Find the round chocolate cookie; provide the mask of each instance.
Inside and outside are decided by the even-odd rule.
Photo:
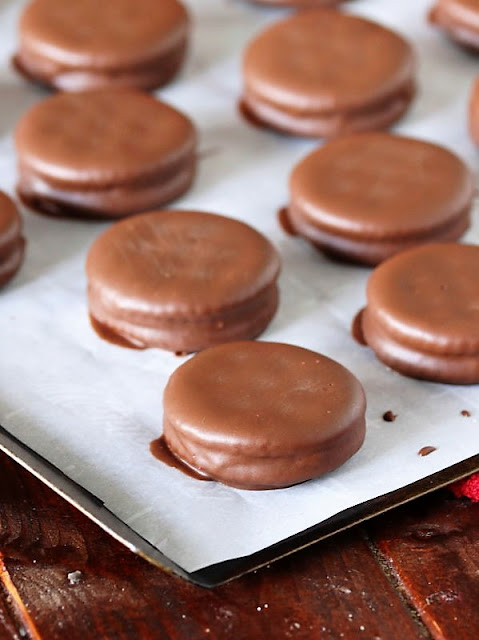
[[[430,12],[429,16],[430,22],[437,26],[453,40],[465,47],[471,49],[479,50],[479,4],[477,0],[438,0]]]
[[[404,375],[427,380],[455,384],[479,384],[479,246],[450,243],[438,243],[412,249],[397,255],[377,267],[369,279],[367,290],[367,306],[361,314],[360,321],[364,342],[374,350],[378,358],[386,364]]]
[[[73,91],[114,86],[154,89],[170,81],[181,67],[185,56],[189,31],[189,18],[184,6],[177,0],[115,0],[111,1],[85,0],[33,0],[26,8],[21,17],[19,29],[19,50],[14,59],[15,66],[24,75],[30,79],[63,91]]]
[[[410,45],[399,35],[373,22],[330,9],[315,9],[302,11],[271,26],[257,36],[246,49],[243,64],[244,86],[242,109],[246,116],[256,122],[291,134],[319,137],[329,137],[357,131],[386,128],[400,118],[407,109],[414,95],[414,56]]]
[[[469,129],[471,138],[475,145],[479,147],[479,76],[474,83],[471,94],[469,106]]]
[[[218,215],[192,211],[171,210],[146,213],[118,223],[108,229],[95,241],[88,254],[87,265],[89,308],[94,324],[136,348],[157,347],[177,352],[193,352],[222,342],[253,338],[263,332],[276,312],[278,301],[277,280],[280,268],[280,259],[275,249],[263,235],[244,223]]]
[[[25,241],[22,235],[22,223],[21,218],[13,201],[4,193],[0,191],[0,286],[6,284],[16,273],[20,267],[23,261],[25,248]]]
[[[312,152],[295,167],[290,177],[290,202],[287,215],[294,230],[324,251],[341,258],[370,265],[375,265],[398,252],[426,242],[457,240],[469,227],[473,195],[473,182],[471,173],[460,158],[442,147],[421,141],[380,132],[368,132],[339,138]]]
[[[286,344],[259,342],[238,342],[205,350],[178,368],[170,378],[164,393],[164,439],[173,455],[200,474],[228,485],[244,489],[271,489],[289,486],[318,477],[342,465],[361,447],[365,436],[365,394],[359,381],[343,366],[331,359],[309,350]]]
[[[162,205],[176,198],[189,188],[194,177],[196,162],[196,133],[192,122],[182,113],[144,93],[129,88],[58,94],[38,103],[23,116],[16,128],[15,140],[18,156],[19,176],[18,193],[26,205],[38,211],[53,215],[72,215],[96,217],[120,217]]]

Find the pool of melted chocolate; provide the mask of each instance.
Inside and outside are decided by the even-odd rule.
[[[154,457],[165,464],[182,472],[186,475],[198,480],[205,481],[211,481],[211,479],[201,474],[190,467],[177,458],[170,450],[167,445],[164,436],[162,436],[150,443],[150,451]]]

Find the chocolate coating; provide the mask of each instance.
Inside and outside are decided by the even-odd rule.
[[[437,243],[409,250],[391,258],[375,269],[369,280],[367,290],[367,306],[362,315],[362,330],[365,341],[373,348],[378,358],[394,369],[405,375],[440,382],[456,384],[468,384],[479,383],[479,266],[479,246],[451,243]]]
[[[200,212],[178,210],[152,212],[133,217],[109,228],[92,245],[87,258],[88,294],[90,313],[94,319],[122,338],[140,347],[158,347],[177,352],[192,352],[223,342],[256,337],[265,329],[276,312],[278,301],[277,279],[280,268],[279,256],[268,240],[248,225],[222,216]]]
[[[469,49],[479,50],[479,5],[477,0],[438,0],[430,12],[429,16],[430,22],[434,24],[453,40]]]
[[[405,112],[414,94],[414,56],[410,45],[401,37],[376,23],[329,9],[305,10],[278,22],[261,33],[248,45],[244,56],[243,69],[244,79],[243,108],[257,121],[284,132],[307,136],[330,137],[351,132],[389,127]]]
[[[70,2],[63,0],[33,0],[26,8],[21,17],[19,28],[19,50],[14,61],[16,68],[29,78],[63,91],[80,91],[88,89],[117,86],[151,89],[164,85],[177,73],[183,62],[186,51],[189,28],[188,15],[183,5],[177,0],[115,0],[111,2],[99,2],[95,0],[77,0]]]
[[[270,489],[288,486],[318,477],[340,466],[361,447],[365,434],[365,394],[359,381],[340,364],[322,355],[292,345],[260,342],[238,342],[209,349],[197,355],[177,369],[170,378],[164,393],[164,436],[170,451],[182,461],[202,474],[226,484],[243,489]]]
[[[362,263],[374,265],[402,250],[424,243],[459,239],[469,226],[473,195],[473,181],[471,173],[462,160],[451,152],[439,146],[421,141],[380,132],[369,132],[339,138],[312,152],[295,167],[290,177],[290,194],[289,217],[294,229],[321,249],[337,256]]]
[[[194,177],[196,161],[196,132],[190,120],[180,112],[146,94],[131,89],[118,89],[56,95],[37,104],[26,113],[17,125],[15,136],[19,168],[19,194],[26,203],[36,209],[53,214],[74,214],[85,216],[119,217],[161,205],[177,197],[189,187]]]
[[[5,194],[0,191],[0,286],[6,284],[16,273],[20,267],[23,261],[25,249],[25,241],[22,235],[22,221],[14,202]]]
[[[473,85],[470,98],[469,107],[469,130],[471,138],[475,145],[479,147],[479,78],[477,78]]]

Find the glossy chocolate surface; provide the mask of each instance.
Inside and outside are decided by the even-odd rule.
[[[263,331],[276,311],[278,300],[276,281],[281,266],[277,252],[265,237],[244,223],[218,215],[192,211],[171,210],[152,212],[133,217],[111,227],[96,240],[89,252],[87,263],[90,311],[95,320],[138,346],[156,346],[175,351],[191,352],[224,341],[254,337]]]
[[[176,469],[189,476],[197,480],[205,481],[209,481],[210,479],[193,470],[192,468],[183,463],[176,457],[172,454],[167,445],[164,436],[161,436],[150,443],[150,451],[155,458],[166,465]]]
[[[16,273],[20,267],[23,261],[25,248],[25,241],[22,234],[22,221],[14,202],[7,195],[0,191],[0,286],[6,284]]]
[[[441,29],[453,40],[469,49],[479,50],[479,5],[476,0],[438,0],[430,12],[429,17],[430,21]]]
[[[377,267],[369,279],[367,291],[368,304],[362,316],[362,329],[365,340],[374,350],[379,358],[393,368],[406,375],[442,382],[470,384],[479,382],[479,279],[477,275],[479,268],[479,246],[446,243],[428,245],[399,254]]]
[[[479,77],[474,83],[472,87],[469,105],[469,130],[471,138],[475,145],[479,147]]]
[[[172,199],[188,188],[194,176],[196,161],[196,131],[191,121],[180,112],[146,94],[130,89],[107,90],[69,94],[58,94],[39,103],[29,110],[18,123],[15,134],[19,168],[19,191],[26,202],[52,202],[61,210],[63,205],[66,212],[72,209],[88,216],[88,212],[109,216],[121,216],[156,206]]]
[[[164,435],[170,451],[198,471],[226,484],[247,489],[263,489],[287,486],[319,476],[339,466],[358,450],[364,440],[365,422],[365,395],[360,383],[349,371],[333,360],[308,350],[286,344],[257,342],[239,342],[212,348],[202,352],[177,369],[171,377],[164,394]]]
[[[370,266],[374,266],[396,254],[422,244],[433,242],[444,242],[457,240],[466,232],[470,224],[470,206],[450,222],[421,235],[406,237],[379,239],[350,237],[333,232],[325,231],[319,226],[299,214],[294,208],[290,209],[289,216],[298,233],[309,240],[316,247],[331,257],[344,261]]]
[[[290,218],[295,229],[319,247],[343,257],[373,265],[398,252],[426,242],[457,240],[469,226],[473,195],[473,181],[471,172],[459,157],[442,147],[414,139],[377,132],[369,132],[339,138],[312,152],[295,167],[290,177]]]
[[[415,94],[415,88],[413,84],[408,84],[396,94],[378,104],[346,112],[311,113],[286,111],[283,107],[274,104],[268,100],[261,98],[245,89],[241,103],[240,112],[247,121],[258,127],[272,129],[287,134],[312,138],[333,138],[338,136],[362,131],[386,129],[403,116],[409,107],[411,101]]]
[[[450,222],[472,205],[473,181],[471,172],[459,157],[443,147],[415,139],[378,132],[370,132],[341,138],[330,142],[310,154],[294,168],[290,181],[291,201],[303,214],[326,230],[347,236],[372,239],[403,238],[427,232]]]
[[[58,89],[72,91],[119,85],[142,88],[155,88],[168,82],[180,68],[184,58],[189,30],[189,19],[185,7],[177,0],[116,0],[112,2],[98,2],[94,0],[83,0],[76,2],[66,2],[62,0],[33,0],[26,8],[21,17],[19,28],[20,47],[15,59],[16,66],[24,75]]]
[[[278,22],[261,33],[247,47],[243,61],[244,83],[243,100],[247,108],[260,120],[282,130],[305,135],[331,136],[348,131],[387,127],[404,112],[413,96],[414,57],[410,46],[403,38],[375,23],[329,9],[317,9],[304,11]]]

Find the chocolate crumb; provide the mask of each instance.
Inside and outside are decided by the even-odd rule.
[[[396,420],[397,416],[397,414],[395,414],[390,410],[389,410],[385,412],[382,417],[384,421],[389,422],[393,422]]]
[[[429,455],[437,450],[437,448],[433,446],[424,446],[417,454],[423,457],[424,457]]]
[[[176,351],[175,354],[176,356],[181,357],[186,357],[188,354],[188,352],[184,351]]]
[[[79,584],[83,579],[83,575],[81,571],[77,570],[78,571],[69,572],[67,576],[70,585],[74,586],[75,585]]]
[[[471,413],[467,410],[462,410],[461,413],[462,416],[467,417],[471,417]]]

